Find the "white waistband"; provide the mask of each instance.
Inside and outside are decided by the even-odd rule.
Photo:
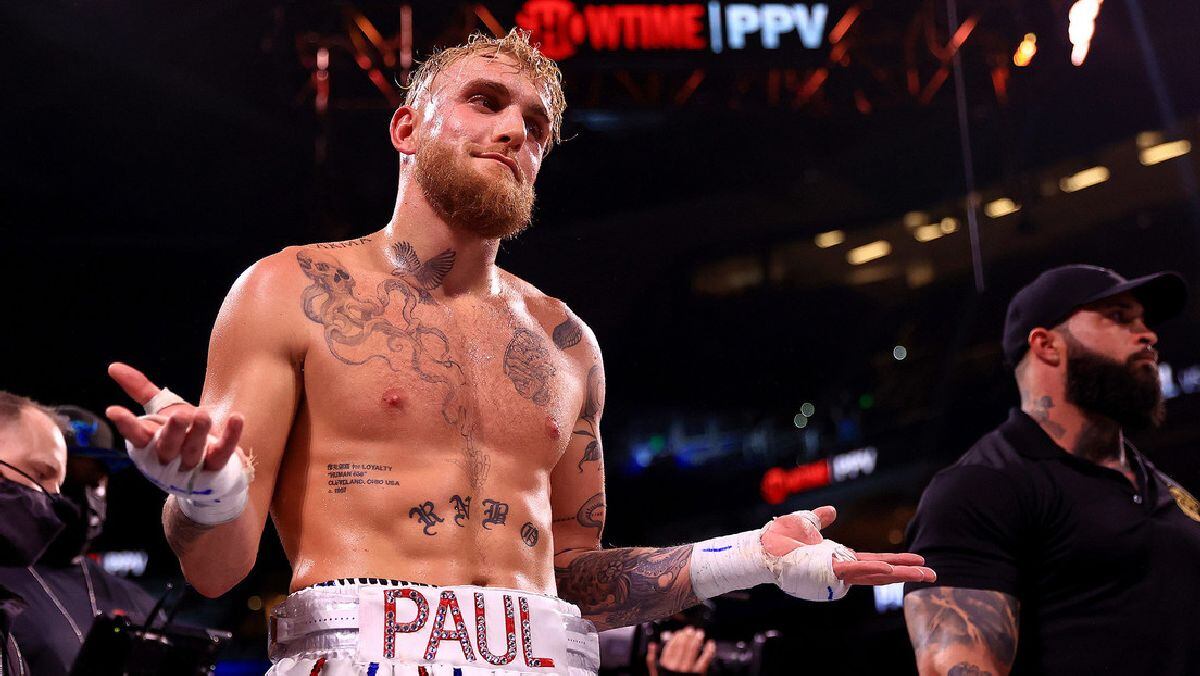
[[[599,667],[599,647],[594,625],[581,618],[578,608],[558,598],[519,590],[467,585],[442,587],[371,579],[367,584],[349,580],[305,588],[290,595],[270,613],[270,659],[319,654],[407,664],[453,664],[468,667],[478,663],[490,670],[556,674],[595,672]]]

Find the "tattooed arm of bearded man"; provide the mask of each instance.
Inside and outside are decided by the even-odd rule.
[[[905,619],[921,676],[987,676],[1004,676],[1010,673],[1015,657],[1018,641],[1019,600],[1003,592],[943,586],[915,590],[905,596],[904,605]]]
[[[580,341],[554,341],[570,356],[583,359],[588,372],[585,395],[568,448],[551,473],[551,505],[553,517],[554,566],[559,597],[579,606],[584,617],[603,630],[662,618],[699,603],[703,597],[693,589],[692,544],[658,548],[646,547],[602,549],[600,540],[605,521],[604,469],[599,423],[604,408],[604,373],[600,352],[590,331],[580,325]],[[822,507],[809,514],[813,521],[792,513],[775,519],[758,536],[758,531],[741,535],[752,535],[754,542],[749,544],[761,561],[761,570],[753,571],[747,579],[734,580],[736,575],[724,576],[725,588],[711,582],[711,573],[700,588],[710,596],[764,582],[777,581],[767,569],[765,556],[781,557],[806,544],[815,545],[823,541],[818,529],[830,525],[836,514],[832,507]],[[817,568],[825,568],[832,584],[884,584],[900,581],[933,581],[933,572],[921,566],[922,558],[911,554],[858,554],[855,560],[834,560],[826,548],[812,555]]]

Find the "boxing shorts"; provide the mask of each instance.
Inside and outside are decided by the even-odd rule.
[[[519,675],[594,676],[599,667],[599,643],[594,625],[581,617],[579,608],[558,598],[512,589],[464,585],[443,587],[373,578],[352,578],[316,584],[293,593],[272,610],[269,620],[270,676],[334,676],[349,675],[384,676],[515,676]]]

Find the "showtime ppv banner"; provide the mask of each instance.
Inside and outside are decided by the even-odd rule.
[[[825,45],[830,26],[830,6],[823,3],[750,3],[732,2],[632,4],[620,3],[587,3],[568,0],[527,0],[516,12],[515,25],[531,32],[533,41],[540,42],[543,53],[557,60],[565,60],[578,55],[659,52],[667,51],[712,54],[727,54],[750,50],[785,50],[789,52],[815,50]]]

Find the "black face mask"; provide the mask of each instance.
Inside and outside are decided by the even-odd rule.
[[[75,516],[65,519],[65,527],[51,543],[39,561],[51,565],[66,565],[85,552],[102,531],[106,517],[107,503],[97,486],[86,485],[74,482],[67,482],[62,489],[62,496],[71,502],[76,509]]]
[[[6,462],[0,460],[1,464],[29,479],[37,488],[30,487],[7,479],[0,479],[0,564],[15,566],[28,566],[39,560],[53,540],[65,529],[67,523],[79,519],[79,510],[65,497],[47,492],[26,473]]]

